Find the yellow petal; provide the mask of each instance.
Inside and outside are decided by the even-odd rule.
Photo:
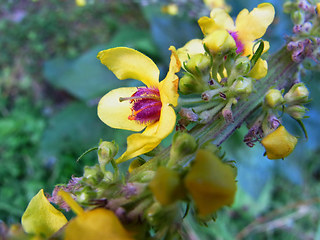
[[[257,39],[262,37],[265,33],[269,25],[273,22],[275,11],[273,6],[269,3],[263,3],[258,5],[258,7],[253,9],[250,13],[246,8],[242,10],[237,17],[236,22],[236,30],[238,33],[239,38],[241,42],[251,42]]]
[[[230,31],[234,31],[235,29],[234,21],[226,11],[226,10],[219,8],[215,8],[210,12],[210,16],[213,20],[218,30],[219,29],[224,29]]]
[[[258,49],[259,45],[260,44],[255,44],[255,42],[249,41],[245,42],[243,42],[244,46],[244,50],[242,55],[245,56],[251,55],[250,56],[252,57],[253,56],[253,52],[254,52]],[[262,54],[268,51],[270,47],[270,45],[268,41],[263,41],[264,43],[264,48]]]
[[[159,121],[147,126],[144,132],[130,135],[127,139],[127,148],[126,152],[121,155],[115,162],[120,163],[145,153],[149,152],[159,145],[163,139],[169,135],[173,130],[176,123],[176,116],[175,112],[172,107],[167,105],[163,105],[161,109],[161,113]]]
[[[170,49],[172,52],[171,59],[169,67],[169,70],[166,77],[163,81],[160,82],[159,90],[162,104],[164,105],[168,103],[174,105],[172,106],[177,106],[179,94],[178,96],[178,89],[179,79],[175,73],[179,72],[181,67],[181,64],[177,54],[175,48],[171,46]]]
[[[152,150],[157,146],[159,145],[162,139],[155,137],[157,136],[143,135],[143,133],[137,133],[130,135],[127,139],[127,148],[126,152],[121,155],[116,161],[116,163],[120,163],[128,160],[140,155],[148,152]],[[156,124],[159,122],[155,123]]]
[[[129,120],[128,117],[132,114],[130,101],[124,101],[120,102],[119,99],[121,97],[131,97],[133,93],[137,91],[137,87],[129,87],[125,88],[121,88],[115,89],[109,92],[103,96],[98,105],[98,116],[104,123],[113,128],[123,129],[127,130],[136,131],[141,131],[146,126],[141,124],[136,121]]]
[[[159,79],[159,70],[154,62],[149,58],[143,54],[133,49],[128,48],[124,47],[118,47],[111,49],[100,51],[97,56],[98,59],[100,59],[101,63],[105,65],[121,80],[130,78],[142,81],[146,85],[149,87],[158,87]]]
[[[260,58],[259,58],[256,63],[254,67],[250,71],[248,76],[256,79],[260,79],[266,76],[267,74],[268,66],[267,61]]]
[[[188,56],[192,57],[190,56],[197,54],[204,54],[205,52],[205,48],[204,50],[203,44],[201,39],[193,39],[188,42],[181,48],[177,49],[177,54],[181,63],[182,63],[188,60],[189,58]]]
[[[70,194],[62,190],[61,189],[58,193],[58,196],[62,197],[63,199],[68,205],[72,210],[72,211],[78,215],[80,215],[84,213],[84,211],[78,203],[72,198]]]
[[[124,228],[119,220],[113,212],[109,210],[101,208],[98,208],[91,211],[85,212],[77,217],[70,221],[66,228],[65,233],[65,240],[111,240],[133,240],[128,232]]]
[[[265,148],[267,156],[270,159],[279,159],[284,158],[291,154],[291,153],[294,149],[297,143],[297,138],[290,134],[284,127],[285,126],[280,126],[273,132],[269,134],[262,139],[261,143]]]
[[[31,234],[42,235],[49,237],[56,232],[67,223],[67,220],[63,214],[52,206],[44,195],[42,188],[31,200],[28,206],[23,215],[21,220],[24,231]]]
[[[204,35],[208,35],[209,34],[215,30],[217,30],[217,27],[214,22],[213,19],[212,19],[208,17],[204,16],[205,17],[201,17],[198,21],[199,26]]]

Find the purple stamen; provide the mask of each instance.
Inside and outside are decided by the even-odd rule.
[[[228,31],[231,36],[232,36],[235,41],[237,49],[236,52],[238,54],[243,52],[244,50],[244,45],[240,40],[238,36],[238,32],[230,31]]]
[[[122,98],[121,101],[125,100],[129,100],[133,104],[131,109],[133,114],[128,117],[129,120],[135,120],[142,124],[150,124],[155,122],[159,120],[160,118],[161,109],[162,105],[159,90],[156,88],[152,88],[144,87],[142,88],[138,88],[138,89],[131,97],[127,98]]]

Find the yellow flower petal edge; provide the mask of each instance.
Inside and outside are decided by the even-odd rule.
[[[182,63],[186,61],[191,57],[196,54],[200,54],[198,53],[204,54],[205,52],[205,48],[204,50],[203,44],[201,39],[193,39],[188,42],[181,48],[177,49],[177,51],[176,51],[180,61]]]
[[[146,125],[128,119],[128,116],[132,114],[130,101],[118,101],[122,97],[127,97],[133,95],[137,91],[137,87],[128,87],[126,88],[121,88],[115,89],[109,92],[105,95],[102,98],[99,102],[98,107],[98,116],[104,123],[113,128],[129,130],[134,131],[140,131],[144,129]]]
[[[66,228],[65,233],[65,240],[126,240],[133,240],[133,239],[123,226],[117,217],[112,211],[102,208],[98,208],[93,210],[85,212],[70,221]]]
[[[50,203],[47,199],[44,194],[43,189],[42,189],[30,200],[29,204],[22,217],[21,221],[24,231],[31,234],[42,235],[49,237],[56,232],[67,223],[67,220],[63,214],[55,208]]]
[[[263,3],[258,5],[258,7],[253,9],[250,13],[247,9],[243,9],[238,15],[236,21],[236,31],[238,32],[239,40],[246,45],[246,43],[251,42],[257,39],[262,37],[265,33],[268,27],[273,21],[275,13],[274,7],[269,3]],[[252,50],[245,47],[246,51],[244,54],[245,55]]]
[[[149,87],[158,87],[159,74],[159,70],[154,62],[149,58],[143,54],[133,49],[124,47],[119,47],[106,50],[100,51],[97,56],[101,63],[105,65],[121,80],[130,78],[142,81],[146,85]]]

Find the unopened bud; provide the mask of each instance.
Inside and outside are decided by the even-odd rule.
[[[284,101],[283,97],[280,90],[276,89],[270,89],[267,93],[265,97],[264,101],[267,106],[271,108],[274,108],[282,104]]]
[[[99,165],[97,164],[93,166],[92,167],[88,166],[86,166],[84,167],[84,171],[83,180],[88,183],[92,185],[94,185],[101,181],[103,179],[104,175],[101,170]]]
[[[105,166],[112,160],[117,153],[118,151],[118,145],[114,142],[102,141],[99,146],[98,149],[98,160],[102,170],[103,171],[105,170]]]
[[[295,25],[299,25],[303,23],[305,20],[305,14],[300,10],[298,10],[296,11],[291,14],[291,18],[293,22]]]
[[[90,188],[88,187],[84,187],[80,192],[76,192],[77,200],[78,201],[80,202],[78,203],[87,203],[91,201],[89,200],[95,199],[97,195],[96,191],[94,191]]]
[[[304,116],[307,110],[308,109],[300,105],[293,105],[286,108],[286,113],[290,114],[289,115],[295,119],[302,119]]]
[[[196,75],[200,75],[204,74],[208,71],[211,64],[211,60],[210,57],[204,54],[195,54],[188,60],[186,64],[187,70]]]
[[[241,57],[238,58],[235,62],[234,66],[234,70],[238,72],[236,73],[239,75],[245,75],[250,71],[251,65],[250,60],[246,57],[241,56]]]
[[[154,225],[158,225],[160,220],[159,217],[160,214],[163,209],[163,206],[158,202],[154,202],[146,211],[146,218],[149,223],[154,226]]]
[[[186,108],[181,108],[181,109],[179,113],[180,117],[187,120],[188,121],[193,122],[197,121],[199,117],[198,116],[192,109]]]
[[[297,138],[292,135],[282,126],[278,128],[273,132],[269,134],[265,137],[262,139],[261,143],[264,147],[266,151],[267,157],[270,159],[279,159],[284,158],[291,154],[291,153],[294,149],[297,143]]]
[[[236,44],[235,41],[231,35],[225,30],[215,30],[204,38],[203,41],[204,44],[209,50],[212,54],[225,53],[231,50],[232,49],[236,48]]]
[[[152,192],[156,199],[160,204],[165,206],[171,204],[180,199],[185,195],[184,193],[184,189],[179,173],[171,169],[164,167],[159,167],[154,177],[150,183],[149,186]]]
[[[170,160],[168,164],[169,165],[170,165],[174,164],[180,160],[184,157],[196,151],[198,145],[194,137],[186,132],[181,132],[177,131],[173,137],[171,150],[170,151]]]
[[[197,93],[201,93],[209,88],[208,84],[205,83],[201,78],[200,76],[200,79],[198,79],[191,75],[187,74],[186,74],[180,79],[179,84],[179,89],[181,93],[186,94]]]
[[[243,95],[247,96],[252,93],[253,87],[252,80],[251,78],[239,77],[238,77],[236,81],[233,84],[233,89],[234,93]]]
[[[283,9],[284,13],[288,14],[297,9],[297,4],[290,1],[286,1],[283,5]]]
[[[307,103],[309,94],[309,92],[306,86],[302,83],[296,83],[298,84],[294,84],[288,92],[284,95],[284,99],[286,103],[291,105]]]
[[[307,22],[303,24],[301,30],[305,33],[309,33],[311,31],[312,27],[312,23],[311,22]]]

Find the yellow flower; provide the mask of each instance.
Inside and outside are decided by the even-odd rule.
[[[107,240],[111,239],[118,240],[133,240],[133,239],[123,226],[117,217],[112,211],[102,208],[97,208],[90,211],[84,211],[73,199],[69,194],[63,191],[59,191],[58,193],[77,215],[76,217],[69,222],[65,229],[65,236],[64,240]]]
[[[211,18],[205,17],[201,17],[198,21],[200,27],[203,33],[207,35],[211,33],[216,30],[222,29],[228,31],[235,40],[237,44],[238,52],[246,56],[248,55],[252,55],[252,50],[255,40],[262,37],[265,33],[268,27],[272,22],[274,18],[275,11],[273,6],[269,3],[263,3],[258,5],[258,7],[253,9],[250,13],[247,9],[243,9],[238,15],[235,24],[233,20],[223,9],[217,8],[212,10],[210,14]],[[265,51],[267,51],[269,47],[269,43],[265,41]]]
[[[184,182],[187,189],[190,193],[198,210],[198,215],[204,217],[213,213],[220,209],[222,207],[233,203],[237,187],[236,184],[234,171],[231,166],[223,162],[214,154],[207,150],[201,149],[197,152],[195,161],[186,176]]]
[[[147,87],[127,87],[115,89],[107,93],[100,101],[98,105],[98,116],[103,122],[111,127],[116,128],[134,131],[140,131],[146,129],[141,133],[131,134],[127,139],[127,151],[116,161],[119,163],[150,151],[160,144],[161,140],[168,136],[173,131],[176,121],[176,115],[172,106],[177,106],[178,96],[177,90],[178,86],[178,78],[175,73],[180,70],[181,65],[174,47],[169,47],[172,52],[170,65],[168,74],[163,81],[159,82],[159,70],[152,60],[138,51],[124,47],[120,47],[102,51],[97,56],[103,64],[107,66],[120,80],[131,78],[139,80],[144,83]]]
[[[253,9],[250,13],[247,9],[243,9],[238,15],[235,23],[225,10],[218,8],[213,9],[210,14],[210,18],[208,17],[201,17],[198,21],[200,27],[204,35],[208,35],[218,30],[227,30],[234,39],[237,47],[237,53],[242,53],[243,56],[253,55],[253,47],[256,39],[261,38],[265,33],[268,27],[272,22],[274,18],[275,11],[273,6],[269,3],[263,3],[258,5],[258,7]],[[254,78],[259,79],[265,76],[267,71],[267,64],[265,60],[259,59],[252,70],[249,76]],[[264,41],[264,53],[269,49],[269,42]]]
[[[81,7],[86,5],[86,0],[75,0],[77,6]]]
[[[211,53],[222,53],[230,50],[236,47],[236,43],[234,39],[226,30],[220,29],[218,30],[216,30],[206,36],[203,40],[203,44],[209,49]]]
[[[181,63],[185,62],[194,55],[200,54],[204,54],[205,52],[205,48],[204,50],[203,44],[201,39],[193,39],[188,42],[181,48],[177,49],[177,54]]]
[[[279,159],[284,158],[291,154],[291,153],[294,149],[297,143],[297,138],[290,134],[284,127],[285,126],[281,126],[278,128],[273,132],[264,137],[261,142],[262,144],[265,148],[267,156],[270,159]]]
[[[33,197],[23,215],[21,220],[24,231],[31,234],[39,235],[43,235],[47,238],[56,232],[63,226],[67,223],[67,220],[63,214],[52,206],[44,195],[42,188],[38,193],[38,194]]]
[[[170,4],[169,4],[162,7],[161,10],[162,12],[170,15],[174,15],[173,16],[178,14],[179,10],[178,6],[176,5],[178,4],[172,4],[174,3]]]

